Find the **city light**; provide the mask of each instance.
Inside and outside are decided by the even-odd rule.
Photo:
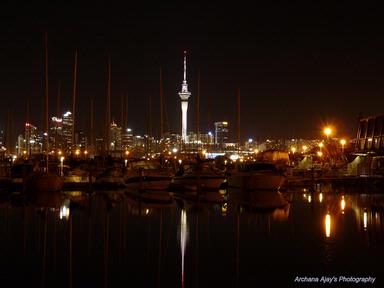
[[[332,129],[329,127],[325,127],[323,131],[323,132],[326,136],[328,141],[330,135],[332,134]]]
[[[296,148],[295,147],[291,147],[292,154],[294,154],[296,152]]]
[[[302,146],[303,153],[305,153],[307,149],[307,146],[305,145]]]
[[[342,152],[344,152],[344,147],[346,143],[346,140],[345,139],[341,139],[340,142],[340,143],[342,147]]]
[[[80,150],[78,148],[75,152],[76,155],[78,156],[80,154]]]
[[[320,158],[321,157],[323,156],[323,152],[319,151],[318,150],[317,154]]]
[[[344,196],[343,194],[341,201],[340,205],[341,205],[342,214],[344,214],[345,207],[346,203],[345,202]]]

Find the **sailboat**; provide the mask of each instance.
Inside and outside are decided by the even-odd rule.
[[[24,186],[26,192],[54,192],[62,190],[63,185],[63,181],[61,177],[56,174],[49,172],[49,154],[48,119],[48,71],[48,62],[47,39],[47,34],[45,34],[45,129],[46,133],[45,146],[45,152],[46,164],[45,171],[39,172],[35,172],[25,179]]]

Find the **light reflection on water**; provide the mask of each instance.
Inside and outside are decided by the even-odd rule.
[[[341,190],[335,191],[328,187],[316,187],[315,191],[290,191],[282,193],[229,191],[228,195],[222,191],[204,195],[201,199],[194,194],[176,195],[177,200],[170,200],[168,193],[157,193],[152,200],[150,194],[134,194],[123,191],[92,193],[65,193],[50,199],[48,195],[30,200],[36,202],[11,201],[0,203],[0,268],[4,273],[4,281],[17,287],[29,282],[38,287],[44,277],[45,286],[68,287],[70,282],[75,286],[110,287],[121,287],[121,282],[139,287],[229,287],[234,283],[240,287],[245,287],[248,282],[270,284],[271,279],[291,283],[291,275],[322,272],[359,272],[370,271],[375,274],[384,273],[381,262],[384,256],[384,228],[382,224],[384,203],[384,195],[351,193]],[[26,275],[23,279],[16,277],[15,270]],[[273,203],[278,203],[279,209],[272,209]],[[277,279],[276,272],[281,276]]]
[[[331,217],[329,213],[327,213],[325,217],[325,233],[326,237],[330,237],[331,235]]]

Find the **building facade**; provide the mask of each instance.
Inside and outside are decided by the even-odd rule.
[[[215,135],[214,142],[216,147],[220,149],[224,149],[225,148],[225,144],[228,142],[229,130],[229,125],[227,121],[220,121],[214,123],[215,131]]]
[[[359,119],[357,134],[356,141],[355,151],[364,153],[369,152],[374,152],[384,154],[384,133],[383,129],[384,123],[384,114],[381,115],[368,117]]]
[[[62,123],[62,149],[68,154],[70,154],[72,150],[72,145],[73,145],[72,141],[73,137],[73,121],[72,114],[69,110],[67,112],[63,114]]]

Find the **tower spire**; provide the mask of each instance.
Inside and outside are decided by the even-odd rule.
[[[189,93],[188,90],[188,86],[186,78],[186,55],[187,51],[185,49],[184,54],[184,71],[183,76],[182,89],[181,93]]]
[[[184,75],[183,84],[186,84],[186,49],[184,52]]]
[[[178,93],[181,99],[182,117],[182,138],[184,142],[187,142],[187,119],[188,99],[191,94],[188,90],[188,85],[186,79],[186,49],[184,52],[184,77],[183,79],[181,92]]]

